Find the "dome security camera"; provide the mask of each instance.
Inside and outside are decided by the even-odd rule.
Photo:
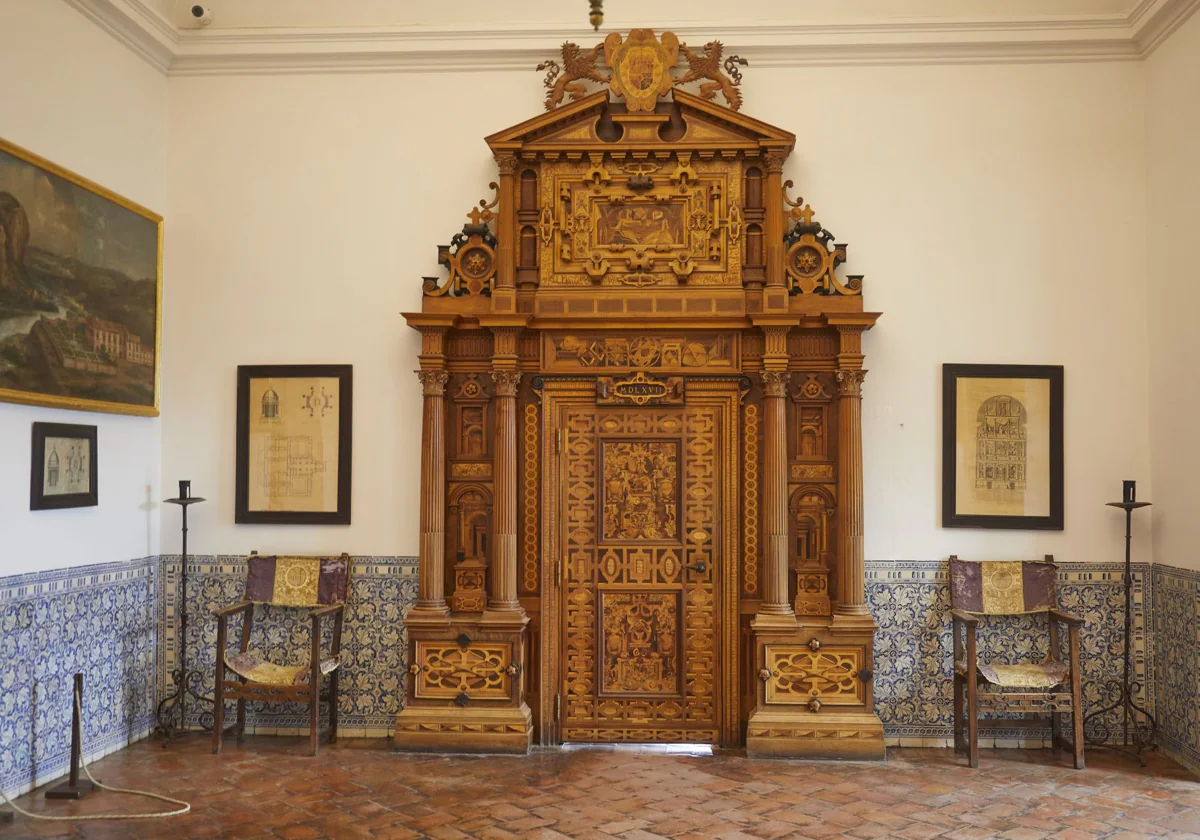
[[[205,5],[199,4],[192,4],[189,9],[189,13],[194,23],[200,26],[207,26],[213,21],[213,13],[211,8]]]

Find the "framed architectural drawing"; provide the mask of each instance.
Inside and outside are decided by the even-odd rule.
[[[32,429],[30,510],[39,510],[94,506],[98,504],[97,426],[45,423],[34,423]]]
[[[0,140],[0,400],[84,410],[156,416],[158,412],[158,370],[161,299],[161,218],[142,207],[10,143]]]
[[[238,367],[237,405],[235,522],[283,524],[351,524],[352,365],[271,365]]]
[[[943,369],[943,527],[968,527],[1063,530],[1064,524],[1063,475],[1063,370],[1062,366],[944,364]]]

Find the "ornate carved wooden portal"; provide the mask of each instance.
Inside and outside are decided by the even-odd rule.
[[[718,42],[692,49],[671,35],[636,30],[585,50],[567,43],[560,61],[545,62],[548,112],[486,139],[500,168],[495,199],[481,201],[439,256],[447,277],[425,279],[422,311],[404,316],[423,336],[419,375],[424,389],[419,601],[406,619],[410,667],[395,740],[404,749],[523,751],[532,743],[651,741],[745,744],[752,755],[883,756],[882,727],[871,706],[873,623],[865,603],[862,549],[861,335],[879,315],[863,311],[860,277],[838,275],[847,251],[816,220],[810,205],[785,193],[782,172],[794,135],[740,114],[740,58],[723,56]]]

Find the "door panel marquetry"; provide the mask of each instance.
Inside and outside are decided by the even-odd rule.
[[[571,406],[564,411],[565,454],[564,529],[565,668],[562,731],[563,741],[684,741],[716,743],[719,733],[716,675],[719,625],[716,607],[718,511],[718,410],[717,406],[599,410],[594,406]]]
[[[678,484],[677,467],[680,445],[674,440],[652,441],[635,441],[618,439],[602,441],[603,538],[607,540],[678,540]]]

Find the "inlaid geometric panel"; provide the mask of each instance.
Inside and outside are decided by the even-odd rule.
[[[766,702],[774,704],[801,704],[815,698],[825,705],[858,705],[865,702],[865,687],[859,675],[865,663],[864,648],[860,646],[820,646],[816,651],[805,645],[767,645],[765,649],[765,662]]]
[[[600,694],[680,695],[680,593],[677,589],[672,591],[656,591],[633,590],[621,591],[601,590],[599,603],[601,635],[600,640]]]
[[[678,540],[678,474],[679,442],[674,440],[604,440],[602,446],[602,468],[603,540]]]
[[[422,641],[416,641],[416,661],[409,666],[414,675],[414,695],[419,698],[455,698],[462,694],[473,700],[507,700],[511,695],[511,644],[504,642],[472,643],[464,647],[456,643]]]

